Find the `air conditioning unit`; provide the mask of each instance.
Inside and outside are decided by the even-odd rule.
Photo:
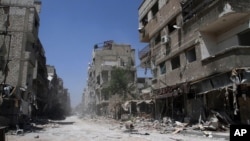
[[[167,44],[169,41],[169,36],[167,35],[165,35],[161,37],[161,43],[163,44]]]

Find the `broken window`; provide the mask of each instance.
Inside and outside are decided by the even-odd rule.
[[[97,84],[100,84],[100,75],[98,75],[97,78]]]
[[[161,36],[162,35],[158,34],[155,39],[155,45],[156,45],[161,42]]]
[[[37,18],[35,18],[34,21],[34,25],[37,30],[39,27],[39,23]]]
[[[146,26],[148,22],[148,19],[147,14],[142,18],[141,22],[143,26]]]
[[[172,60],[171,58],[171,62],[172,70],[173,70],[180,67],[180,60],[179,56],[174,57]]]
[[[153,6],[151,10],[152,12],[152,16],[154,17],[157,13],[159,9],[158,4],[158,2],[156,2]]]
[[[107,82],[108,80],[108,71],[103,71],[102,74],[102,80],[103,82]]]
[[[194,61],[196,61],[196,53],[195,48],[193,48],[191,49],[187,51],[186,50],[185,56],[186,54],[186,58],[188,62],[189,63],[190,63]]]
[[[250,34],[250,30],[246,30],[248,31],[245,31],[239,34],[238,37],[239,41],[239,45],[244,46],[250,46],[250,39],[249,41]]]
[[[159,64],[160,70],[160,74],[162,74],[166,73],[166,64],[167,63],[163,62]]]

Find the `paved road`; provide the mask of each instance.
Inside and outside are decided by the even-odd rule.
[[[6,135],[6,140],[9,141],[212,141],[219,140],[224,141],[224,138],[210,138],[204,137],[200,135],[194,134],[161,134],[157,132],[151,131],[142,131],[135,133],[137,134],[127,132],[123,126],[121,127],[119,123],[111,120],[107,120],[103,119],[100,120],[80,119],[76,116],[72,116],[61,122],[67,123],[74,122],[74,124],[51,124],[46,126],[43,130],[30,133],[26,133],[23,135],[9,135],[11,134]],[[145,135],[145,133],[149,133],[149,135]]]

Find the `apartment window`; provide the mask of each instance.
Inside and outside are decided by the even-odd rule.
[[[151,10],[152,12],[152,16],[155,16],[157,13],[159,9],[158,4],[158,2],[156,2],[153,6]]]
[[[162,74],[166,73],[166,64],[167,63],[163,62],[159,64],[160,70],[160,74]]]
[[[155,45],[156,45],[161,42],[161,36],[162,35],[158,34],[155,39]]]
[[[148,22],[148,19],[147,14],[146,14],[141,21],[143,26],[146,26]]]
[[[250,39],[249,41],[250,34],[250,30],[246,30],[248,31],[245,31],[239,34],[238,37],[239,41],[239,45],[244,46],[250,46]]]
[[[100,75],[98,75],[97,78],[97,84],[101,85],[100,84]]]
[[[178,24],[176,24],[176,18],[173,19],[173,20],[169,22],[168,27],[169,33],[171,33],[177,29],[173,26]]]
[[[34,23],[35,28],[38,29],[39,27],[39,23],[37,19],[38,18],[35,18]]]
[[[165,44],[165,54],[168,55],[169,55],[170,51],[171,53],[171,48],[169,44]]]
[[[172,70],[173,70],[180,67],[180,60],[179,56],[174,57],[172,60],[171,58],[171,62]]]
[[[103,71],[102,74],[102,80],[103,82],[107,82],[108,80],[108,71]]]
[[[195,48],[193,48],[191,49],[187,51],[186,51],[185,55],[186,53],[186,58],[189,64],[190,63],[196,61],[196,53]]]

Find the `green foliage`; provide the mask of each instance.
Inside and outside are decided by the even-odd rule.
[[[133,93],[132,95],[131,92],[134,88],[134,86],[130,86],[133,81],[131,75],[131,71],[127,70],[128,69],[119,68],[115,67],[111,74],[111,79],[109,85],[109,87],[107,89],[110,93],[112,95],[118,94],[119,95],[124,99],[126,99],[128,96],[133,97]]]

